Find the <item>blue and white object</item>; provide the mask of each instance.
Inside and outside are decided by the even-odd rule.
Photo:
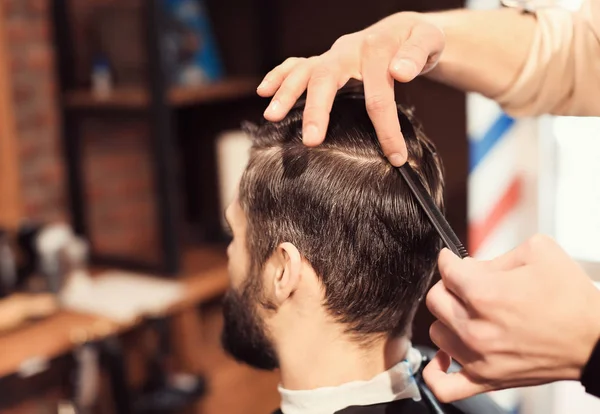
[[[169,69],[169,76],[171,83],[184,86],[195,85],[217,81],[223,77],[223,68],[218,53],[217,48],[209,18],[203,0],[163,0],[167,18],[163,45]]]

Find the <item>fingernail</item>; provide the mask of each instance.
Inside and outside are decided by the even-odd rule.
[[[269,105],[265,111],[264,115],[276,115],[276,114],[280,107],[281,106],[279,101],[277,100],[273,100]]]
[[[269,83],[270,82],[266,79],[263,79],[262,81],[257,88],[257,90],[263,89],[267,87]]]
[[[398,167],[402,166],[405,162],[406,158],[399,153],[393,153],[388,156],[388,159],[390,163],[394,166]]]
[[[408,59],[399,59],[392,64],[392,69],[396,74],[400,74],[407,78],[413,78],[418,75],[417,68],[416,64],[412,61]]]
[[[305,127],[303,134],[303,142],[305,143],[312,144],[316,142],[319,138],[319,130],[317,126],[313,124],[310,124]]]
[[[449,257],[445,260],[451,260],[460,259],[460,257],[456,255],[453,251],[445,247],[440,251],[440,255],[448,256]]]
[[[444,254],[445,256],[445,254],[452,253],[452,251],[446,247],[443,247],[440,251],[440,255]]]

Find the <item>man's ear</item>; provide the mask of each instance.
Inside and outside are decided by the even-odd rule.
[[[276,273],[273,282],[275,300],[280,305],[291,296],[298,287],[301,280],[302,258],[297,248],[291,243],[286,242],[281,244],[277,247],[276,254]]]

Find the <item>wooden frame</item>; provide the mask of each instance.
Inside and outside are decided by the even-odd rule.
[[[12,84],[10,76],[10,61],[8,55],[6,34],[2,27],[6,26],[0,23],[0,226],[7,228],[15,228],[18,224],[21,217],[21,199],[20,192],[17,132],[16,127],[12,91]],[[0,2],[0,22],[4,22],[5,17],[2,5]]]

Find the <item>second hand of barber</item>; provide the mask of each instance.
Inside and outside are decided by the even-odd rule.
[[[445,248],[439,256],[439,267],[442,278],[428,293],[426,304],[437,320],[430,328],[431,339],[441,350],[436,357],[424,370],[423,377],[440,401],[454,401],[487,391],[542,384],[559,380],[579,380],[583,369],[600,335],[600,294],[584,271],[551,238],[544,236],[534,236],[529,241],[506,254],[490,261],[478,261],[470,258],[460,259]],[[450,354],[464,367],[457,373],[446,373],[451,361]]]

